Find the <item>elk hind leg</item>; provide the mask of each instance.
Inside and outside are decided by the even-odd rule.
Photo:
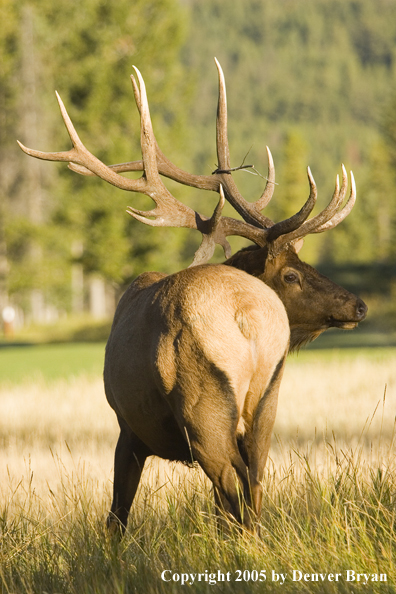
[[[198,462],[214,486],[215,494],[215,501],[220,522],[225,527],[228,523],[227,518],[235,520],[250,530],[252,529],[252,507],[248,471],[239,451],[235,436],[235,428],[230,426],[232,417],[222,418],[222,414],[227,415],[226,411],[217,410],[212,417],[210,427],[200,425],[199,430],[193,424],[185,425],[194,459]],[[196,407],[194,412],[199,419],[199,412]]]
[[[270,446],[272,433],[276,415],[279,389],[284,369],[286,354],[278,363],[273,373],[270,381],[254,413],[251,425],[246,433],[238,444],[243,458],[249,469],[249,480],[251,488],[251,493],[253,506],[259,518],[261,512],[263,491],[262,486],[262,482],[264,474],[264,470]]]
[[[119,418],[120,429],[120,433],[115,452],[114,471],[113,498],[111,509],[107,519],[107,526],[111,534],[123,535],[125,531],[131,506],[136,493],[145,461],[147,456],[151,453],[145,445],[128,427],[124,421]]]
[[[189,372],[185,377],[181,373],[180,384],[168,396],[168,401],[183,435],[185,435],[191,449],[192,456],[200,465],[214,486],[216,502],[224,516],[232,518],[251,531],[253,522],[248,471],[239,451],[236,437],[239,414],[236,395],[228,375],[213,363],[203,357],[200,361],[200,372],[195,381],[191,373],[191,366],[185,366]],[[202,374],[206,382],[202,382]],[[189,386],[194,386],[193,391]]]
[[[247,469],[237,453],[235,451],[229,453],[231,458],[217,461],[219,463],[217,468],[211,468],[201,460],[201,464],[207,474],[212,481],[214,485],[215,502],[219,528],[224,531],[228,532],[230,528],[230,520],[235,520],[247,529],[252,531],[255,520],[255,514],[252,508],[251,494]]]

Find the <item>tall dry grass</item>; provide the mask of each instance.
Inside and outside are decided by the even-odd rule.
[[[231,580],[216,585],[224,592],[279,591],[279,584],[271,580],[272,572],[287,574],[282,591],[355,592],[357,584],[344,579],[347,568],[370,575],[387,574],[387,583],[368,582],[364,591],[394,592],[396,475],[393,457],[394,425],[396,409],[396,352],[379,352],[362,354],[328,353],[307,353],[289,360],[282,386],[272,448],[265,478],[265,496],[260,539],[244,534],[225,539],[217,533],[210,486],[200,470],[154,461],[145,470],[125,540],[117,547],[107,540],[103,524],[111,501],[113,454],[118,432],[114,415],[105,401],[101,378],[81,377],[49,383],[43,380],[0,387],[0,524],[2,535],[0,550],[0,574],[3,592],[78,593],[180,592],[180,582],[166,582],[160,577],[163,570],[207,575],[191,587],[199,593],[214,590],[208,579],[210,572],[230,572]],[[317,584],[292,580],[292,569],[306,573],[341,571],[340,581]],[[238,570],[254,571],[267,570],[265,584],[250,580],[235,581]]]

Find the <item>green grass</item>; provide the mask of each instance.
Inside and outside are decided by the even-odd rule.
[[[193,483],[170,481],[164,491],[143,488],[130,518],[130,527],[120,545],[111,541],[104,530],[105,504],[103,497],[84,475],[63,477],[62,488],[46,505],[27,484],[14,490],[12,503],[0,510],[0,528],[3,534],[0,549],[0,581],[3,593],[34,594],[42,593],[83,594],[164,594],[188,591],[199,593],[301,592],[336,593],[395,593],[396,521],[395,505],[396,477],[394,468],[364,467],[358,451],[347,453],[328,448],[336,470],[327,477],[311,466],[310,458],[299,456],[292,467],[282,469],[279,473],[270,468],[265,481],[265,503],[260,524],[261,535],[242,534],[235,528],[229,536],[220,535],[217,530],[211,493],[197,471],[191,471]],[[338,581],[293,581],[293,570],[306,574],[340,574]],[[369,582],[365,586],[346,580],[347,570],[369,575]],[[181,574],[190,581],[190,574],[196,576],[193,585],[180,586]],[[287,574],[283,586],[273,579],[273,572]],[[372,582],[372,576],[387,575],[387,582]],[[262,582],[256,580],[261,571],[267,578]],[[174,573],[180,576],[178,582],[171,579]],[[227,578],[218,582],[219,572]],[[12,505],[18,509],[16,514],[11,511]]]
[[[13,346],[0,346],[0,383],[7,382],[19,383],[30,379],[34,380],[42,376],[46,380],[52,380],[85,374],[100,375],[103,369],[104,351],[105,343],[67,343],[63,344],[36,345],[32,344]]]

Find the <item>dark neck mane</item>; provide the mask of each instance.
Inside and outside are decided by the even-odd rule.
[[[238,251],[223,263],[225,264],[247,272],[247,273],[257,277],[263,274],[268,253],[267,248],[261,248],[255,245],[251,245]]]

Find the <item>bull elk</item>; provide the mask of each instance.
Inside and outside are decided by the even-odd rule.
[[[348,183],[346,171],[342,167],[342,184],[337,178],[334,193],[328,207],[309,219],[317,197],[316,184],[308,168],[310,195],[298,214],[275,224],[261,212],[272,198],[276,172],[268,149],[268,178],[263,194],[254,204],[241,197],[232,177],[227,136],[227,114],[225,80],[218,61],[219,93],[216,131],[218,167],[211,175],[192,175],[172,164],[161,151],[153,134],[144,82],[138,69],[132,79],[136,104],[140,112],[142,161],[107,166],[90,153],[81,142],[59,96],[59,106],[74,148],[66,152],[46,153],[19,146],[29,155],[42,159],[68,162],[71,169],[84,175],[95,175],[119,188],[148,195],[156,204],[154,210],[144,211],[129,207],[128,214],[151,226],[185,227],[201,231],[203,239],[190,267],[169,276],[156,272],[143,273],[128,288],[117,307],[105,355],[104,379],[107,398],[118,418],[120,433],[115,453],[114,494],[108,525],[113,531],[124,530],[146,458],[155,455],[165,459],[187,463],[197,461],[213,483],[217,510],[222,521],[232,518],[251,530],[261,510],[263,475],[276,413],[278,392],[287,353],[314,339],[329,327],[352,329],[366,316],[367,308],[363,301],[334,283],[300,260],[297,254],[306,235],[323,232],[336,226],[349,214],[355,202],[356,190],[352,172],[350,196],[344,205]],[[220,198],[212,216],[207,218],[176,200],[163,184],[161,175],[192,187],[219,192]],[[252,240],[253,244],[232,256],[227,236],[236,235]],[[216,244],[223,246],[227,260],[221,265],[207,265]],[[225,200],[233,206],[243,220],[221,216]],[[128,171],[144,171],[139,179],[129,179],[119,174]]]

